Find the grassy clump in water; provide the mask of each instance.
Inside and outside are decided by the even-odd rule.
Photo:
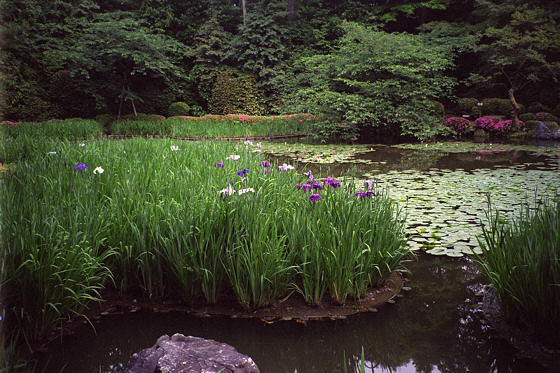
[[[498,212],[493,213],[489,211],[489,228],[483,228],[483,238],[479,240],[483,255],[476,255],[475,259],[483,269],[486,276],[492,284],[500,300],[506,318],[512,321],[521,322],[531,328],[534,332],[545,340],[558,342],[560,333],[560,261],[560,200],[555,202],[548,201],[538,202],[533,206],[522,204],[517,218],[509,223],[504,223]]]
[[[122,141],[96,140],[85,143],[51,142],[18,137],[1,155],[13,165],[0,184],[0,203],[2,207],[2,243],[5,250],[5,289],[8,321],[28,339],[35,339],[45,335],[69,315],[79,314],[89,301],[100,298],[102,288],[113,287],[121,292],[149,298],[176,297],[191,303],[203,299],[210,303],[218,302],[224,294],[234,294],[242,307],[248,310],[270,304],[294,288],[299,289],[309,303],[317,304],[325,294],[341,304],[348,297],[361,297],[369,286],[381,283],[399,264],[408,251],[404,244],[404,223],[395,204],[381,191],[370,187],[358,193],[353,183],[330,179],[317,181],[288,165],[269,164],[259,152],[259,145],[207,142],[188,143],[177,140],[136,139]],[[19,153],[22,146],[32,152],[22,158]]]

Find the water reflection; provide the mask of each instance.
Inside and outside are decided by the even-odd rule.
[[[80,372],[124,372],[124,365],[133,353],[150,346],[163,334],[179,333],[213,339],[233,345],[241,352],[251,356],[263,372],[344,372],[344,364],[357,370],[363,345],[367,370],[371,372],[513,372],[542,371],[542,368],[527,361],[516,359],[514,349],[503,340],[495,338],[480,319],[477,307],[480,278],[474,265],[467,260],[425,256],[409,264],[412,290],[394,304],[388,304],[375,313],[362,314],[336,321],[314,321],[304,325],[294,322],[280,322],[273,324],[265,324],[257,320],[214,317],[200,318],[176,312],[160,313],[144,310],[134,313],[106,316],[95,323],[97,334],[85,325],[77,334],[65,337],[62,343],[58,342],[51,347],[50,352],[40,355],[42,366],[50,358],[47,371]]]

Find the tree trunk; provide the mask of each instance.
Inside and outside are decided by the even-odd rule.
[[[244,27],[245,25],[246,27],[246,0],[243,0],[241,1],[242,5],[243,22]]]
[[[286,9],[287,15],[287,19],[289,22],[292,18],[294,13],[295,5],[295,0],[288,0],[287,11]]]
[[[512,106],[512,112],[511,116],[512,116],[513,125],[518,128],[519,126],[519,116],[518,118],[520,107],[516,100],[514,96],[515,91],[515,87],[511,87],[508,91],[509,99]]]

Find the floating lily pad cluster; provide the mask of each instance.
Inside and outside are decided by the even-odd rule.
[[[381,175],[370,176],[378,178],[380,186],[388,186],[390,196],[403,204],[406,211],[408,242],[412,249],[425,249],[428,253],[436,255],[461,256],[473,251],[480,253],[476,236],[481,236],[481,224],[487,224],[486,212],[488,208],[488,193],[492,202],[492,208],[498,210],[504,219],[513,218],[517,213],[522,202],[533,200],[536,192],[539,198],[558,198],[560,190],[560,179],[558,170],[525,170],[521,164],[510,168],[484,169],[468,172],[461,170],[432,170],[425,172],[411,170],[398,172],[394,171]]]
[[[402,149],[403,155],[396,151],[395,158],[384,161],[363,159],[357,163],[357,158],[368,158],[368,153],[374,152],[384,146],[313,146],[302,144],[278,144],[275,149],[269,149],[275,154],[297,159],[302,162],[327,163],[338,162],[337,167],[343,167],[356,178],[356,183],[362,184],[364,180],[377,180],[379,187],[389,187],[389,196],[402,204],[406,212],[408,243],[413,250],[422,249],[431,254],[458,257],[474,252],[481,253],[477,239],[482,233],[481,224],[487,224],[488,194],[491,199],[493,209],[500,211],[500,215],[507,220],[517,215],[521,203],[539,198],[560,198],[560,147],[540,147],[525,145],[483,144],[463,142],[443,142],[426,144],[404,144],[391,147],[395,149]],[[448,169],[434,167],[438,158],[451,156],[460,159],[473,159],[474,169]],[[515,163],[519,160],[514,152],[526,152],[538,157],[545,157],[546,161]],[[431,160],[409,162],[412,154],[404,153],[411,150],[426,150]],[[332,157],[317,156],[317,154],[328,154],[333,152],[337,154]],[[511,152],[511,156],[500,157]],[[413,166],[417,169],[405,169]]]

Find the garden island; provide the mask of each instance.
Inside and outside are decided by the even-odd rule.
[[[236,340],[264,371],[359,371],[404,368],[497,371],[496,358],[507,370],[558,369],[560,302],[560,167],[559,96],[560,8],[548,2],[503,0],[359,1],[295,0],[230,0],[58,1],[16,0],[0,2],[2,22],[0,157],[0,301],[0,372],[77,370],[122,372],[131,353],[102,364],[100,356],[84,369],[83,360],[56,352],[58,343],[70,348],[66,335],[81,330],[113,330],[129,339],[148,317],[156,317],[154,334],[166,334],[164,317],[171,317],[179,332],[194,333],[196,323],[207,325],[200,336],[225,339],[251,329],[258,348]],[[281,346],[282,333],[301,336],[294,323],[323,341],[330,357],[299,356],[310,364],[283,361],[300,341]],[[430,360],[420,341],[430,330],[455,347]],[[489,340],[493,332],[514,343],[505,347]],[[210,330],[222,322],[234,331],[215,335]],[[101,355],[127,350],[124,341]],[[402,345],[400,354],[382,348]],[[497,358],[502,347],[509,358]],[[275,329],[266,341],[258,338]],[[270,347],[259,356],[263,343]]]

